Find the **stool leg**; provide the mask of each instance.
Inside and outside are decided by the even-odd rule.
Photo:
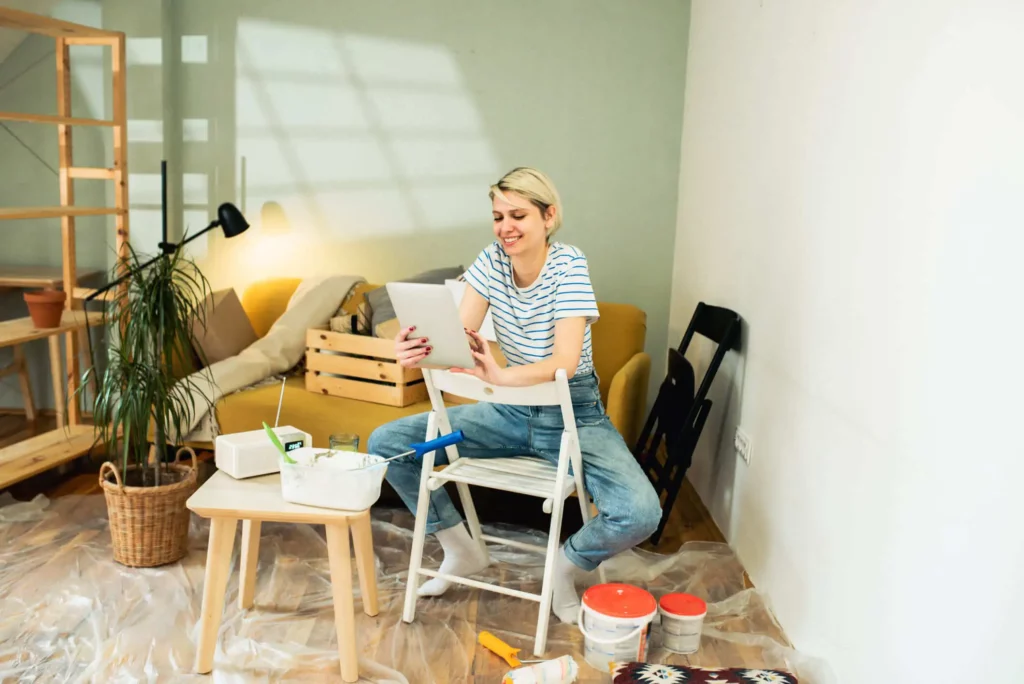
[[[365,514],[350,521],[350,527],[352,531],[356,561],[358,572],[364,612],[370,616],[375,616],[379,613],[371,522],[369,509]]]
[[[204,674],[209,673],[212,669],[218,633],[223,611],[226,586],[229,574],[235,532],[237,525],[237,518],[211,518],[210,529],[200,626],[195,666],[197,673]]]
[[[242,543],[240,565],[239,609],[245,610],[253,607],[259,546],[261,527],[261,521],[243,520],[242,525]]]
[[[18,376],[24,404],[27,422],[34,422],[36,418],[36,413],[28,369],[22,345],[16,345],[13,350],[14,358],[14,365]]]
[[[66,423],[66,417],[64,392],[63,371],[61,356],[60,335],[52,335],[48,338],[49,344],[51,377],[53,389],[53,396],[57,427],[62,429]]]
[[[325,525],[329,560],[340,663],[342,679],[346,682],[355,682],[359,680],[355,629],[354,606],[348,524],[344,522]]]

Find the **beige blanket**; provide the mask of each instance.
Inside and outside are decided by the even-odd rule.
[[[285,311],[264,336],[237,355],[215,363],[191,375],[190,379],[194,384],[193,394],[200,393],[195,402],[195,413],[186,435],[181,441],[196,442],[212,442],[218,433],[214,412],[206,409],[226,395],[261,383],[271,377],[291,369],[301,361],[305,352],[307,328],[326,326],[354,285],[365,281],[362,277],[336,275],[304,279],[287,304]],[[209,405],[202,397],[209,399]]]

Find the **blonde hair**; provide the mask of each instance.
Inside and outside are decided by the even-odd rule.
[[[547,240],[550,241],[551,237],[558,231],[563,222],[563,214],[561,201],[558,192],[550,178],[541,171],[527,167],[517,167],[503,176],[497,183],[491,186],[489,195],[492,200],[497,195],[510,204],[524,208],[509,199],[503,192],[514,192],[527,199],[540,210],[542,217],[546,219],[546,213],[549,207],[555,206],[555,215],[551,226],[547,231]]]

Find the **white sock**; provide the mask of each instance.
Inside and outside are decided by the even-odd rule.
[[[580,600],[576,590],[574,574],[577,568],[566,555],[563,545],[560,549],[555,563],[552,582],[553,586],[552,611],[563,623],[570,624],[576,623],[580,606]]]
[[[456,526],[439,531],[435,535],[440,543],[444,552],[444,557],[439,570],[441,573],[465,577],[482,571],[488,564],[488,558],[477,542],[473,540],[464,524],[460,523]],[[452,584],[443,578],[431,578],[418,588],[417,595],[423,597],[442,595]]]

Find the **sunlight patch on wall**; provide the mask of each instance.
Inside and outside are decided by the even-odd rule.
[[[207,50],[208,40],[207,35],[186,35],[181,37],[181,62],[188,64],[206,64],[208,60]]]
[[[162,39],[158,37],[126,37],[125,44],[125,53],[126,61],[129,66],[139,66],[143,65],[158,66],[163,63],[162,46]]]
[[[163,120],[136,119],[128,119],[128,138],[131,143],[159,143],[163,141]]]
[[[489,227],[487,188],[500,174],[494,149],[487,138],[482,117],[466,87],[459,65],[450,51],[442,46],[278,24],[256,19],[240,19],[236,28],[236,156],[245,162],[244,187],[240,189],[255,238],[260,235],[260,207],[273,201],[288,218],[293,244],[299,239],[321,248],[353,241],[453,231],[472,226]],[[247,238],[244,250],[258,268],[281,266],[290,256],[281,249],[268,249]]]

